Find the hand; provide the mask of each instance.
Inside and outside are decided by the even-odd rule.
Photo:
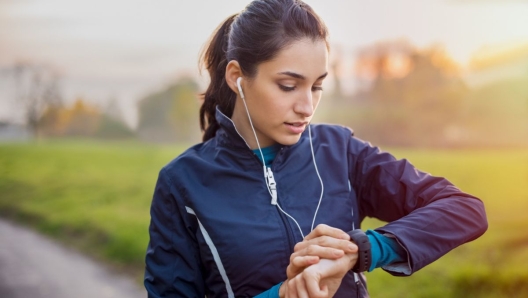
[[[310,265],[317,263],[319,259],[339,259],[347,253],[357,253],[358,249],[356,245],[350,241],[350,236],[341,230],[324,224],[320,224],[309,234],[305,237],[303,241],[296,244],[294,248],[294,252],[290,258],[290,263],[287,269],[287,276],[289,280],[299,274],[305,268]]]
[[[355,265],[358,256],[357,252],[352,254],[348,254],[341,258],[333,260],[325,259],[320,260],[317,264],[312,265],[308,267],[294,278],[287,281],[285,297],[290,298],[303,298],[307,297],[316,298],[326,298],[333,297],[337,291],[345,274]]]
[[[341,258],[347,253],[357,255],[357,247],[354,243],[350,242],[350,238],[348,234],[339,229],[328,226],[329,225],[320,224],[309,234],[305,238],[302,242],[297,243],[294,248],[294,252],[290,258],[290,263],[287,269],[287,281],[283,283],[279,291],[280,297],[283,297],[287,291],[288,281],[300,274],[304,269],[311,265],[316,264],[322,259],[328,259],[333,260]]]

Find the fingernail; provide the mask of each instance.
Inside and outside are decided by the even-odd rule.
[[[357,250],[357,246],[353,244],[349,244],[348,247],[349,250],[351,251],[355,251]]]

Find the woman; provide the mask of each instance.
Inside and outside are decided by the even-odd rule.
[[[151,208],[150,241],[146,257],[145,285],[150,297],[331,297],[368,297],[363,271],[381,268],[395,275],[410,275],[454,248],[483,234],[487,227],[483,203],[476,198],[462,192],[446,180],[418,171],[407,160],[400,160],[354,137],[349,129],[338,126],[309,124],[321,97],[323,81],[327,75],[328,53],[327,28],[307,4],[295,0],[255,0],[241,12],[228,18],[215,32],[203,56],[203,61],[211,77],[200,112],[203,142],[190,148],[160,171]],[[361,232],[360,223],[367,215],[390,223],[373,231]]]

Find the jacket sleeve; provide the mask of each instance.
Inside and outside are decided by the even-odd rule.
[[[144,279],[144,284],[149,297],[205,297],[204,284],[202,276],[199,256],[196,242],[186,228],[176,201],[174,187],[166,172],[161,169],[156,185],[151,206],[151,220],[149,230],[150,239],[146,255],[146,267]]]
[[[429,264],[459,245],[476,239],[487,230],[487,221],[483,204],[479,199],[461,191],[444,178],[436,177],[418,170],[406,160],[398,160],[388,153],[381,151],[377,148],[352,136],[349,141],[348,148],[348,158],[350,173],[350,181],[357,194],[360,220],[367,216],[376,218],[390,223],[375,230],[380,233],[393,236],[408,253],[410,272],[389,272],[395,275],[409,275]]]

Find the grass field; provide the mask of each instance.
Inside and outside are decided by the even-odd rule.
[[[80,140],[76,141],[56,141],[22,144],[0,144],[0,215],[29,225],[44,233],[57,238],[109,263],[133,273],[140,281],[148,238],[149,208],[153,190],[159,169],[182,151],[184,147],[144,145],[132,142],[104,143]],[[525,229],[528,225],[528,150],[514,150],[458,151],[389,150],[398,157],[408,159],[419,168],[436,175],[445,176],[463,190],[478,196],[485,202],[489,223],[488,232],[478,240],[454,250],[438,261],[407,278],[393,277],[381,270],[368,274],[371,297],[528,297],[528,233]],[[376,227],[384,224],[368,218],[363,227]]]

